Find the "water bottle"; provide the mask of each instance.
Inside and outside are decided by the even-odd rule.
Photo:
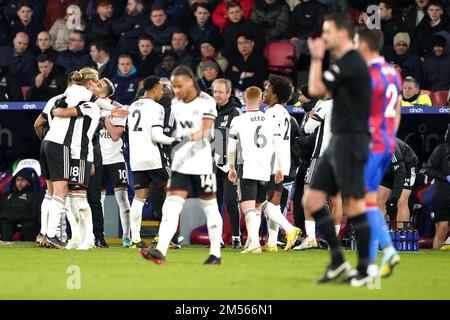
[[[417,230],[414,230],[413,237],[413,251],[418,251],[419,249],[419,234]]]
[[[407,235],[406,229],[401,229],[400,235],[401,247],[401,251],[406,251],[406,233]]]
[[[409,229],[407,229],[406,232],[406,251],[412,251],[413,243],[413,230]]]

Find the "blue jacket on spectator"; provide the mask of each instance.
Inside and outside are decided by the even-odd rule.
[[[117,48],[120,53],[124,53],[135,54],[138,52],[138,47],[137,45],[139,36],[143,34],[144,29],[143,28],[149,24],[148,16],[142,12],[135,16],[125,15],[116,20],[112,27],[113,31],[120,39],[117,45]]]
[[[68,76],[72,71],[80,69],[84,67],[89,67],[93,64],[90,56],[86,50],[78,51],[79,52],[74,52],[70,50],[65,50],[60,52],[58,56],[55,64],[65,69],[65,75]]]
[[[0,66],[8,66],[10,70],[13,75],[20,75],[18,78],[18,86],[29,86],[35,73],[37,69],[36,59],[32,53],[30,49],[28,49],[21,55],[17,55],[12,44],[6,45],[0,48]]]
[[[165,45],[171,45],[172,34],[177,30],[176,26],[167,21],[163,24],[159,28],[152,24],[144,29],[145,34],[151,36],[154,40],[154,52],[159,54],[163,54],[162,47]]]
[[[115,76],[112,81],[116,89],[113,97],[111,98],[122,104],[127,105],[131,104],[135,97],[136,93],[138,89],[138,84],[140,80],[140,76],[138,75],[136,67],[133,67],[130,73],[126,76],[122,75],[122,74],[118,69]]]
[[[160,5],[164,7],[166,15],[168,16],[168,19],[174,23],[179,24],[179,22],[183,20],[188,12],[189,12],[189,8],[188,4],[186,0],[154,0],[153,5]]]

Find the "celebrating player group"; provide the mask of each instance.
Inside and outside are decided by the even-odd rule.
[[[343,280],[356,287],[366,285],[378,276],[389,276],[400,259],[392,244],[377,193],[396,149],[396,133],[400,124],[401,76],[379,55],[383,42],[382,30],[356,29],[353,22],[346,14],[339,13],[326,16],[321,37],[307,40],[311,56],[311,65],[307,89],[309,96],[321,99],[311,111],[305,114],[304,129],[307,134],[318,134],[305,182],[306,187],[302,202],[305,213],[307,235],[301,244],[301,230],[288,221],[280,208],[283,186],[294,166],[291,149],[296,140],[292,138],[292,119],[285,107],[293,92],[290,81],[283,76],[270,75],[264,90],[251,86],[243,93],[247,112],[233,117],[227,130],[218,132],[215,128],[218,107],[214,98],[199,89],[192,69],[182,65],[173,70],[170,81],[151,75],[144,80],[142,94],[129,106],[123,106],[110,99],[116,90],[110,80],[99,78],[96,70],[85,68],[71,73],[67,90],[62,94],[51,99],[35,123],[35,130],[41,141],[41,159],[42,173],[47,183],[47,191],[41,206],[41,229],[36,243],[47,248],[86,250],[93,248],[95,239],[92,214],[87,195],[90,178],[95,175],[93,139],[98,135],[103,159],[101,170],[103,201],[107,182],[112,183],[120,211],[123,247],[137,247],[142,257],[157,264],[165,264],[168,250],[178,239],[179,216],[189,195],[197,195],[206,217],[210,247],[205,264],[220,265],[221,258],[223,222],[216,197],[217,186],[214,141],[216,135],[226,135],[221,157],[227,161],[228,177],[245,220],[247,239],[241,253],[252,254],[278,251],[279,228],[283,229],[286,238],[285,251],[317,247],[315,227],[329,246],[331,261],[318,283]],[[149,247],[142,240],[140,234],[143,207],[148,198],[161,216],[157,241]],[[358,261],[354,270],[346,260],[338,236],[341,214],[346,214],[356,236]],[[267,220],[268,240],[261,245],[260,230],[262,213]],[[135,194],[130,206],[128,194],[128,166],[132,174]],[[124,159],[122,136],[127,133],[129,161]],[[323,70],[323,60],[328,49],[332,60],[328,70]],[[383,251],[381,266],[375,265],[379,246]],[[70,226],[70,234],[66,235],[66,216]],[[171,101],[169,109],[161,102],[165,99]]]

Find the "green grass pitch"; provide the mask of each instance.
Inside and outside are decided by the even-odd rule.
[[[344,284],[315,285],[314,281],[321,276],[328,261],[328,252],[321,250],[302,252],[285,252],[244,255],[231,249],[223,250],[222,266],[205,266],[201,264],[208,257],[208,249],[200,246],[187,246],[179,250],[169,250],[166,266],[159,266],[143,259],[136,249],[127,249],[116,246],[106,249],[95,249],[88,251],[53,250],[36,248],[30,243],[14,243],[12,244],[0,244],[0,274],[1,282],[0,299],[165,299],[176,300],[199,299],[229,299],[233,300],[248,299],[293,299],[297,300],[310,299],[450,299],[450,253],[446,251],[436,251],[424,250],[418,253],[401,253],[401,262],[390,279],[381,279],[380,289],[352,288]],[[67,284],[73,284],[74,269],[79,270],[79,281],[80,289],[68,289]],[[347,250],[344,254],[353,266],[355,262],[355,253]]]

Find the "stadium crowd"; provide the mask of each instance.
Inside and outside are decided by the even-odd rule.
[[[252,86],[264,89],[273,70],[267,49],[274,43],[285,43],[293,48],[295,64],[293,68],[281,73],[289,77],[295,93],[287,104],[302,105],[307,112],[327,99],[316,99],[310,96],[305,85],[310,61],[306,39],[321,35],[325,14],[334,11],[348,11],[357,25],[371,24],[370,5],[377,5],[385,40],[382,52],[387,61],[397,69],[404,79],[402,106],[434,104],[428,95],[434,92],[448,92],[450,88],[450,1],[423,0],[409,1],[399,0],[367,1],[287,0],[246,0],[236,1],[162,0],[146,1],[142,0],[114,1],[109,0],[85,1],[14,1],[0,1],[2,11],[0,23],[0,101],[46,101],[64,92],[67,86],[67,78],[75,71],[90,67],[98,71],[100,78],[110,78],[115,88],[112,99],[123,105],[129,105],[141,97],[145,78],[152,75],[162,78],[170,78],[172,72],[178,65],[185,65],[195,71],[199,88],[213,97],[223,116],[241,106],[243,91]],[[304,215],[300,203],[303,183],[316,138],[305,133],[305,123],[297,124],[298,130],[292,148],[293,163],[305,156],[306,162],[297,162],[290,184],[297,186],[294,202],[295,226],[302,226]],[[237,200],[230,197],[225,175],[222,179],[222,189],[231,219],[234,247],[241,248]],[[96,226],[100,228],[95,235],[97,247],[107,246],[103,238],[100,198],[94,200],[100,212],[96,216],[93,207],[94,233]],[[214,91],[217,79],[229,79],[223,85],[223,95]],[[402,190],[401,185],[397,199],[399,208],[408,203],[410,191],[405,198],[401,198]],[[284,210],[289,196],[285,192],[284,199],[275,203]],[[440,243],[445,239],[445,227],[440,227]],[[295,153],[295,144],[299,144],[303,147]],[[429,163],[438,166],[436,156]],[[325,66],[334,58],[326,56]],[[216,129],[221,129],[221,121],[216,121]],[[172,239],[173,245],[177,245],[178,236]],[[401,218],[409,220],[408,212]],[[18,174],[15,180],[24,180]],[[399,191],[388,185],[392,192]],[[443,176],[433,172],[436,177]]]

